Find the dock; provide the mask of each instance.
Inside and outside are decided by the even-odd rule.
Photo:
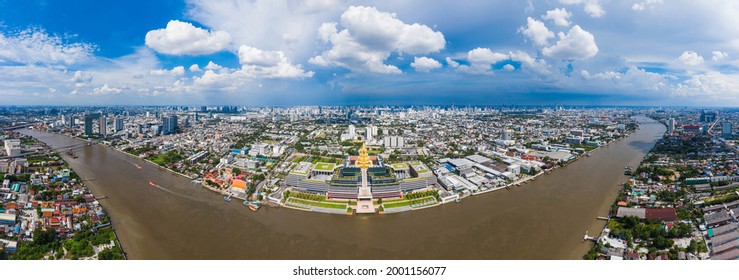
[[[595,237],[591,236],[588,235],[588,231],[586,231],[585,235],[584,233],[583,241],[589,241],[587,240],[595,242],[598,240]]]

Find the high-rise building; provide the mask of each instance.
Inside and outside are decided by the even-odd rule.
[[[7,156],[10,157],[16,157],[21,156],[21,143],[19,139],[6,139],[8,140],[4,140],[4,144]]]
[[[722,137],[725,138],[731,138],[733,133],[732,123],[730,122],[722,122]]]
[[[385,136],[383,140],[383,143],[386,148],[391,148],[404,147],[404,137],[400,136]]]
[[[356,134],[356,129],[354,125],[349,125],[348,128],[348,134],[352,137],[354,137]]]
[[[75,125],[75,117],[73,115],[69,115],[68,117],[67,115],[66,125],[69,127],[74,127]]]
[[[102,114],[99,118],[99,133],[102,137],[106,137],[107,135],[107,120],[105,116],[103,115]]]
[[[718,114],[714,111],[707,111],[703,110],[701,114],[700,119],[701,122],[712,122],[716,121],[717,115]]]
[[[668,121],[668,126],[667,124],[668,131],[668,135],[672,135],[674,133],[675,129],[675,124],[676,126],[675,120],[674,118],[670,118]]]
[[[365,137],[367,141],[371,141],[373,140],[372,127],[373,126],[367,126],[366,129],[366,137]]]
[[[177,117],[176,115],[172,115],[163,118],[162,129],[162,134],[166,135],[171,134],[175,132],[177,128]]]
[[[115,130],[116,132],[121,131],[124,129],[124,121],[122,116],[117,116],[115,119]]]
[[[94,116],[89,114],[86,114],[84,117],[84,131],[86,136],[91,136],[93,133],[93,120]]]

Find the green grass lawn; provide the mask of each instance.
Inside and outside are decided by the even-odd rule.
[[[168,151],[170,152],[160,154],[156,154],[148,156],[147,159],[161,166],[164,166],[168,164],[177,162],[183,159],[184,158],[179,152],[173,151]]]
[[[411,205],[411,201],[403,199],[402,201],[398,202],[387,203],[383,203],[383,205],[385,209],[392,208],[402,207]]]
[[[343,209],[347,208],[347,204],[345,203],[338,204],[334,203],[321,202],[306,200],[290,197],[292,198],[289,198],[292,202],[317,207],[336,209]]]
[[[319,162],[315,164],[314,170],[321,171],[332,171],[336,165],[336,164],[333,163]]]
[[[385,209],[392,208],[402,207],[406,206],[410,206],[416,204],[421,204],[433,201],[435,201],[436,200],[432,197],[422,197],[424,198],[420,198],[412,200],[403,199],[391,201],[389,202],[384,202],[383,205]]]

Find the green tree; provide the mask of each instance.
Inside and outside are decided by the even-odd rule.
[[[119,250],[115,248],[109,248],[103,250],[98,253],[98,259],[101,260],[123,260],[124,258],[123,254],[121,254],[120,250]]]

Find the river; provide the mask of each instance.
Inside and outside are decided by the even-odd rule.
[[[227,204],[220,195],[203,189],[186,179],[102,145],[86,146],[75,151],[79,158],[66,160],[97,196],[109,196],[100,202],[110,214],[121,242],[130,259],[580,259],[592,245],[582,241],[586,229],[593,235],[599,233],[605,222],[596,220],[596,216],[605,216],[619,189],[619,184],[626,181],[623,171],[625,165],[636,166],[666,130],[662,124],[642,124],[640,129],[627,138],[594,151],[591,157],[585,157],[519,187],[467,198],[460,203],[453,203],[427,209],[386,215],[357,215],[353,216],[313,213],[281,208],[262,207],[258,212],[253,212],[235,200]],[[70,146],[81,141],[70,137],[31,130],[21,130],[54,147]],[[156,181],[162,188],[150,187],[149,181]],[[639,116],[640,121],[650,120]]]

